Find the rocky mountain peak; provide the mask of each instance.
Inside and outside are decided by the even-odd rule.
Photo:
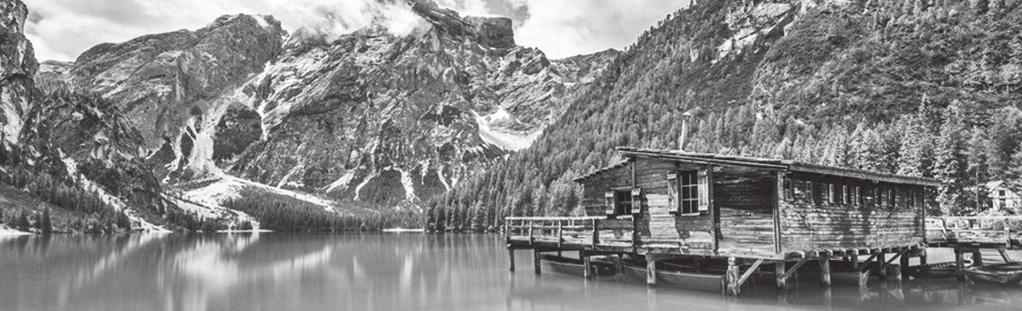
[[[497,49],[508,49],[515,46],[514,33],[511,19],[504,17],[477,17],[473,16],[463,17],[454,10],[440,7],[437,3],[431,0],[409,0],[413,11],[435,26],[440,31],[457,38],[465,37],[474,39],[484,46]]]

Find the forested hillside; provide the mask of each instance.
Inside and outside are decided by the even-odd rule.
[[[582,213],[575,209],[579,189],[570,179],[614,161],[614,147],[623,145],[675,149],[683,112],[700,107],[687,151],[706,152],[791,159],[822,164],[939,178],[946,184],[939,189],[937,214],[1012,213],[1016,211],[988,211],[974,186],[992,180],[1017,177],[1022,166],[1020,92],[1022,77],[1022,13],[1018,1],[704,1],[672,14],[638,39],[608,69],[533,146],[458,184],[428,210],[429,221],[439,230],[493,229],[505,215],[544,215]]]

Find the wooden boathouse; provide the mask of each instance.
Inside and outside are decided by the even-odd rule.
[[[912,257],[925,264],[926,230],[926,211],[932,204],[938,180],[808,164],[791,161],[623,147],[616,149],[624,161],[575,178],[583,186],[582,205],[585,217],[509,217],[505,220],[507,245],[513,272],[515,249],[532,249],[538,274],[541,253],[579,251],[588,277],[591,256],[639,258],[645,263],[647,284],[656,285],[658,261],[688,260],[699,274],[699,267],[717,264],[725,267],[719,275],[722,289],[736,295],[753,274],[762,275],[761,268],[771,268],[778,287],[786,287],[795,273],[804,267],[819,271],[820,282],[828,286],[831,282],[832,263],[855,275],[861,285],[871,275],[900,277]]]

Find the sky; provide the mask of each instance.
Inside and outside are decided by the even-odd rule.
[[[347,33],[379,20],[388,23],[388,28],[398,29],[414,18],[398,0],[87,0],[25,0],[30,12],[25,31],[35,48],[37,59],[69,61],[96,44],[123,42],[142,35],[203,27],[221,15],[241,13],[271,15],[281,21],[285,30],[291,32],[304,27],[336,35]],[[505,16],[514,20],[518,45],[541,48],[552,59],[600,51],[610,48],[621,49],[635,41],[640,34],[670,13],[688,5],[689,0],[435,0],[443,6],[458,10],[462,15]]]

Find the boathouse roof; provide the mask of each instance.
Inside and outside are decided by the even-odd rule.
[[[619,154],[630,159],[594,171],[574,179],[578,183],[603,173],[626,165],[633,159],[638,157],[660,159],[699,164],[748,167],[761,169],[826,175],[899,184],[905,184],[935,187],[941,185],[940,181],[932,178],[906,176],[894,174],[836,167],[805,163],[796,161],[714,154],[686,152],[677,150],[648,149],[631,147],[617,147]]]

